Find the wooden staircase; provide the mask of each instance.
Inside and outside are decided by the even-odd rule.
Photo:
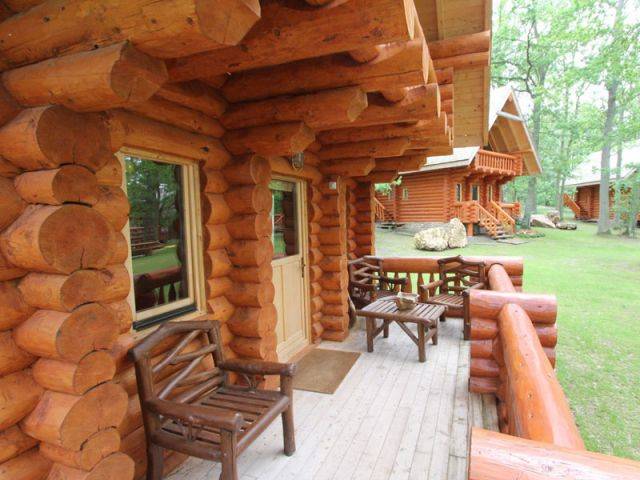
[[[398,227],[404,225],[397,223],[395,213],[387,209],[378,199],[374,197],[374,208],[375,220],[381,228],[390,229],[394,229]]]
[[[492,239],[499,240],[513,238],[515,231],[515,221],[495,202],[491,202],[491,208],[493,213],[483,207],[477,202],[478,216],[478,223],[485,229],[487,233]]]
[[[563,204],[572,210],[574,214],[576,219],[584,218],[586,216],[586,212],[574,201],[572,197],[565,193],[563,195]]]

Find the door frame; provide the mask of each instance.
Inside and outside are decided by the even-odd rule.
[[[291,358],[310,345],[312,341],[311,336],[310,293],[308,258],[309,241],[308,236],[307,183],[305,179],[283,175],[273,174],[271,179],[294,183],[296,186],[296,216],[299,235],[298,236],[299,245],[302,264],[303,290],[304,296],[302,304],[303,315],[302,324],[304,336],[304,344],[301,348],[294,351],[289,351],[286,349],[281,349],[276,346],[279,360],[284,360],[280,355],[285,355],[284,361]],[[286,256],[282,259],[272,259],[271,262],[272,267],[277,266],[279,262],[284,263]]]

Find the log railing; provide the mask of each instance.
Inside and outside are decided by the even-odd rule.
[[[373,197],[375,220],[376,222],[380,221],[381,222],[388,220],[389,218],[393,219],[393,215],[388,212],[386,208],[377,198]]]
[[[144,309],[172,302],[185,296],[183,277],[183,269],[179,266],[137,275],[134,278],[135,301],[137,309]]]
[[[488,276],[490,290],[471,290],[468,296],[471,325],[471,372],[470,391],[495,393],[498,401],[498,417],[502,434],[473,428],[470,451],[469,480],[503,480],[517,478],[529,478],[640,479],[640,463],[593,453],[586,451],[564,393],[553,368],[555,356],[552,351],[556,341],[555,320],[557,312],[556,300],[553,296],[518,293],[506,269],[497,263],[490,268]],[[481,382],[490,377],[492,382]]]
[[[519,218],[521,215],[521,206],[519,202],[508,203],[504,202],[497,202],[503,210],[507,212],[514,220]]]
[[[485,169],[498,170],[503,172],[507,172],[512,175],[518,175],[518,162],[519,158],[517,156],[483,150],[479,150],[476,155],[475,167],[479,169]]]
[[[572,210],[576,218],[582,218],[583,214],[582,208],[575,202],[573,198],[566,193],[564,193],[563,196],[563,204]]]
[[[510,233],[515,233],[515,221],[509,213],[503,209],[499,203],[494,201],[490,201],[489,208],[490,213],[502,224],[505,230]]]

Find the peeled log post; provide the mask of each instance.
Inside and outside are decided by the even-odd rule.
[[[105,383],[94,388],[82,396],[78,396],[49,391],[44,392],[41,400],[33,411],[23,421],[21,425],[24,432],[40,440],[71,450],[78,451],[86,440],[98,431],[108,428],[117,427],[123,419],[127,406],[127,396],[125,391],[120,387],[112,383]]]
[[[512,282],[506,271],[502,265],[498,264],[493,264],[489,269],[487,274],[489,283],[491,290],[498,291],[515,293],[516,291]]]
[[[79,270],[69,275],[46,274],[33,272],[24,277],[19,284],[19,289],[30,305],[38,308],[62,311],[70,311],[83,304],[91,302],[97,302],[108,303],[122,300],[127,297],[130,287],[130,277],[128,271],[124,265],[111,265],[105,269],[95,270]]]
[[[223,142],[228,150],[235,155],[241,155],[251,153],[256,153],[262,155],[280,155],[289,156],[299,152],[303,152],[315,139],[315,133],[302,122],[290,122],[228,131],[223,138]]]
[[[225,179],[231,184],[248,185],[265,183],[269,181],[271,177],[271,167],[269,161],[264,157],[257,155],[249,155],[244,157],[234,158],[228,166],[223,172]]]
[[[50,104],[59,104],[76,111],[99,111],[143,102],[151,97],[168,78],[166,68],[163,62],[140,52],[127,43],[121,43],[104,48],[55,58],[2,73],[1,80],[8,91],[22,106],[36,106]]]
[[[19,15],[13,16],[0,24],[0,68],[4,70],[16,65],[31,63],[65,53],[90,50],[129,39],[140,50],[152,56],[168,58],[178,57],[238,43],[260,17],[260,9],[257,0],[229,0],[214,2],[203,0],[191,0],[170,4],[148,0],[134,0],[113,2],[108,4],[96,3],[92,0],[81,0],[68,5],[56,1],[43,3]]]
[[[111,310],[99,304],[91,303],[80,306],[71,313],[48,310],[39,310],[14,330],[14,339],[21,348],[35,355],[55,359],[62,359],[78,363],[88,353],[96,349],[110,349],[114,344],[118,335],[120,326]]]
[[[37,448],[33,448],[16,457],[0,465],[0,480],[44,480],[47,476],[51,468],[51,461],[40,454]]]
[[[516,435],[524,438],[551,443],[559,446],[578,449],[585,449],[566,398],[549,361],[543,350],[529,317],[522,307],[512,304],[505,305],[499,315],[499,325],[505,365],[508,377],[509,417],[515,428]]]
[[[80,395],[99,384],[112,379],[115,374],[115,362],[109,353],[105,351],[95,351],[87,354],[77,363],[59,360],[42,358],[37,361],[33,368],[33,377],[40,385],[49,390],[76,395]]]
[[[41,170],[23,173],[15,178],[14,182],[17,191],[24,200],[31,203],[39,203],[53,205],[60,205],[64,203],[80,203],[93,206],[98,200],[98,185],[96,175],[86,168],[78,165],[65,165],[59,168],[48,170]]]
[[[13,182],[9,179],[0,177],[0,231],[3,230],[17,219],[26,207],[26,204],[17,192]]]
[[[59,446],[44,442],[39,447],[41,454],[50,460],[57,463],[71,467],[87,471],[91,470],[104,458],[120,450],[120,434],[116,428],[109,428],[98,432],[86,440],[79,451],[74,451],[65,449]]]
[[[130,209],[130,205],[127,196],[120,187],[107,185],[99,185],[98,188],[97,202],[94,204],[93,208],[107,219],[113,227],[116,232],[120,232],[124,227],[128,220]]]
[[[283,122],[295,122],[302,121],[313,129],[328,129],[337,124],[348,124],[356,119],[367,106],[367,95],[358,87],[347,87],[339,89],[327,90],[309,94],[290,97],[278,97],[260,101],[235,104],[229,107],[221,120],[226,129],[234,129],[266,125]]]
[[[94,171],[105,165],[112,155],[109,132],[99,114],[79,114],[60,106],[46,106],[24,110],[0,129],[0,155],[17,167],[28,170],[36,170],[44,168],[56,168],[62,164],[73,163],[84,166]]]
[[[412,9],[406,0],[353,0],[322,8],[310,8],[287,2],[278,1],[262,4],[262,18],[238,46],[214,50],[173,61],[169,72],[173,81],[179,81],[285,63],[296,60],[352,50],[383,43],[408,40],[413,37],[415,17]]]
[[[102,268],[110,261],[114,239],[113,230],[102,215],[91,208],[84,206],[67,204],[62,206],[29,206],[18,219],[0,236],[0,247],[5,258],[14,265],[26,269],[54,273],[69,273],[82,268]]]
[[[0,282],[0,331],[8,330],[18,325],[30,317],[34,310],[31,306],[26,303],[21,293],[13,282]]]
[[[0,406],[0,431],[8,428],[16,424],[34,409],[38,403],[43,392],[43,390],[34,380],[28,370],[26,370],[0,377]]]
[[[35,439],[23,433],[18,426],[13,426],[1,432],[0,433],[0,464],[2,464],[8,460],[15,457],[28,450],[36,446],[39,442]]]
[[[4,332],[0,332],[0,376],[6,375],[18,371],[28,367],[36,360],[36,358],[18,347],[14,340],[10,331],[6,331]]]

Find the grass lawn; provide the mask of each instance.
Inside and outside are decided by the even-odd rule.
[[[133,267],[133,274],[135,275],[177,266],[180,264],[176,254],[176,244],[168,245],[160,249],[153,251],[150,255],[134,257],[132,261]]]
[[[442,257],[460,253],[478,255],[515,255],[525,257],[524,291],[556,294],[559,302],[559,341],[557,349],[557,371],[585,442],[589,450],[640,460],[640,241],[611,236],[599,237],[593,224],[579,223],[577,232],[542,229],[547,237],[530,240],[524,245],[472,245],[466,248],[442,252]],[[414,249],[412,237],[400,235],[378,230],[376,239],[377,253],[381,256],[417,256],[434,254]]]

